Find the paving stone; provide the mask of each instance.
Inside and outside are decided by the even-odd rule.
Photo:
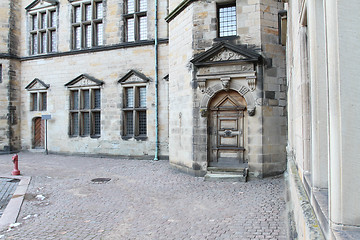
[[[267,238],[286,239],[286,230],[284,181],[282,177],[253,180],[246,183],[218,182],[205,182],[204,179],[184,174],[170,167],[168,161],[133,160],[109,158],[98,158],[20,153],[19,158],[22,174],[32,177],[18,220],[22,224],[8,232],[0,232],[4,239],[155,239],[261,239]],[[0,176],[11,168],[7,155],[0,155]],[[100,184],[91,182],[94,178],[112,178],[109,182]],[[35,198],[41,194],[45,199]]]

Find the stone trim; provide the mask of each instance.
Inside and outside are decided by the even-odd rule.
[[[185,9],[192,3],[196,1],[197,0],[185,0],[183,1],[170,13],[169,14],[165,19],[166,22],[168,23],[172,20]]]
[[[119,80],[118,79],[118,83],[123,84],[121,85],[128,84],[145,83],[149,82],[150,80],[150,79],[140,72],[139,72],[135,70],[131,70],[126,74]]]
[[[37,78],[36,78],[28,84],[25,88],[27,90],[45,90],[49,88],[50,86],[50,84],[45,84],[44,82]],[[33,89],[34,86],[38,84],[36,83],[39,83],[40,88]]]
[[[288,208],[290,215],[294,215],[294,219],[304,219],[300,222],[297,221],[293,224],[296,224],[295,229],[292,229],[291,235],[297,239],[325,239],[319,223],[312,207],[309,199],[307,195],[302,182],[298,173],[297,168],[293,160],[288,159],[287,165],[286,182],[289,197]]]
[[[34,60],[41,59],[59,57],[68,56],[80,54],[94,53],[97,52],[115,50],[125,48],[144,46],[152,45],[156,44],[154,40],[143,40],[145,41],[133,42],[126,42],[119,44],[107,46],[102,46],[94,47],[89,49],[73,50],[65,52],[58,53],[54,53],[42,54],[32,56],[24,57],[20,57],[13,55],[6,54],[7,58],[13,58],[18,59],[22,61]],[[158,42],[160,44],[167,44],[169,41],[169,39],[159,39]],[[2,57],[1,53],[0,55],[0,59]]]
[[[99,86],[104,84],[104,82],[88,75],[86,74],[82,74],[80,75],[74,79],[70,81],[63,86],[65,86],[69,88],[76,87],[76,88],[84,86],[86,87],[93,86]],[[76,85],[77,83],[81,81],[81,80],[85,80],[84,82],[79,85]]]
[[[236,91],[242,96],[244,97],[246,102],[247,102],[247,109],[249,116],[254,116],[255,114],[255,108],[256,108],[255,104],[255,100],[249,88],[243,85],[234,83],[230,85],[229,89]],[[200,106],[201,112],[206,112],[209,103],[212,98],[219,92],[224,89],[222,83],[220,83],[213,86],[209,87],[205,90],[203,98],[201,99]]]

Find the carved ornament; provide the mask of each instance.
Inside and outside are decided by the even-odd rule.
[[[238,53],[231,51],[228,49],[224,49],[209,59],[210,62],[221,61],[237,60],[246,59],[246,57]]]
[[[220,79],[222,82],[222,86],[225,91],[228,91],[230,86],[230,79],[231,81],[230,77],[226,76],[227,77],[221,77]]]
[[[249,87],[251,91],[254,91],[256,88],[256,76],[250,76],[246,77],[247,82]]]

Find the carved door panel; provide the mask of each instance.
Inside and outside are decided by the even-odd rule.
[[[44,148],[44,120],[43,120],[40,118],[35,118],[33,122],[33,135],[33,148]]]
[[[211,114],[209,120],[209,167],[235,168],[243,165],[244,161],[244,113],[245,107],[242,102],[237,101],[238,95],[231,96],[238,93],[233,93],[229,92],[220,96],[214,105],[211,109]]]

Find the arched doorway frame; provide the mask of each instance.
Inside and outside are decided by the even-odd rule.
[[[247,112],[244,117],[245,127],[247,128],[249,119],[249,116],[255,116],[255,110],[256,106],[254,97],[249,88],[239,83],[231,82],[228,86],[224,86],[224,83],[219,83],[209,87],[204,90],[204,94],[200,102],[200,112],[202,117],[208,118],[210,113],[209,105],[216,95],[221,92],[225,90],[232,90],[236,92],[245,99],[246,103],[246,108]],[[209,153],[209,145],[210,137],[208,133],[206,137],[207,152]],[[245,152],[248,147],[248,138],[246,133],[244,141],[245,147]],[[209,163],[210,157],[208,153],[207,160],[207,166]],[[206,128],[209,128],[209,123],[210,122],[206,121]],[[245,156],[246,158],[246,153]]]

